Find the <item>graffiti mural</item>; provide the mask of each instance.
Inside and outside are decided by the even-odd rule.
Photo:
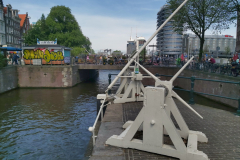
[[[51,61],[63,61],[64,59],[63,53],[60,51],[54,52],[52,49],[51,51],[44,49],[37,49],[35,50],[24,50],[24,54],[23,58],[27,60],[36,59],[44,59],[48,64]]]

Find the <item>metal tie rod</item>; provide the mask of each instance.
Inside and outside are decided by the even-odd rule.
[[[112,82],[108,87],[106,91],[105,90],[106,94],[110,88],[111,89],[118,79],[118,77],[122,75],[125,71],[136,58],[140,53],[151,41],[156,35],[166,24],[182,7],[188,0],[186,0],[173,12],[167,19],[153,34],[148,40],[139,50],[130,60],[121,71],[118,75]]]

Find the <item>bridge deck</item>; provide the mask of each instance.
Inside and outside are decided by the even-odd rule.
[[[92,69],[107,70],[119,70],[124,69],[122,68],[126,65],[104,65],[88,64],[77,64],[74,66],[78,66],[78,69]],[[168,66],[164,66],[148,65],[144,65],[145,68],[154,68],[169,67],[177,67],[174,65]]]
[[[208,155],[211,160],[234,159],[240,159],[240,144],[239,146],[240,138],[239,134],[240,132],[240,117],[234,115],[233,113],[226,111],[196,104],[191,106],[205,118],[203,120],[199,118],[194,114],[187,108],[182,105],[179,101],[175,101],[180,110],[187,124],[191,130],[201,131],[206,134],[209,140],[208,144],[204,143],[198,143],[198,150],[202,151]],[[142,151],[131,149],[124,149],[116,147],[110,146],[105,145],[106,140],[113,135],[119,135],[123,131],[121,128],[124,122],[135,119],[142,107],[142,103],[128,103],[124,104],[115,104],[108,106],[105,115],[103,122],[101,124],[98,134],[96,145],[93,150],[93,154],[90,160],[104,160],[109,159],[116,160],[114,159],[128,160],[145,159],[149,160],[153,159],[170,160],[175,160],[175,158],[159,155]]]

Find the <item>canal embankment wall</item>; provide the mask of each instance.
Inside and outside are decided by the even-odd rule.
[[[19,87],[22,88],[64,88],[71,87],[81,82],[86,81],[94,77],[98,74],[98,70],[93,70],[87,69],[83,70],[79,70],[78,66],[36,66],[26,65],[24,66],[11,66],[3,68],[0,71],[0,93],[3,93]]]
[[[87,80],[93,77],[97,74],[98,70],[79,70],[77,66],[20,66],[16,69],[18,69],[18,79],[19,87],[50,87],[52,88],[71,87],[79,83]]]
[[[231,81],[238,82],[239,84],[234,84],[218,82],[214,82],[199,80],[195,80],[194,85],[194,91],[199,92],[228,97],[235,98],[239,98],[240,92],[240,81],[240,77],[232,77],[215,73],[211,73],[200,71],[186,69],[178,76],[186,77],[190,77],[194,76],[196,78],[208,79],[226,81]],[[163,75],[175,75],[179,69],[180,68],[170,67],[161,67],[163,68],[155,67],[150,67],[146,68],[152,73],[155,74],[157,73]],[[206,95],[201,95],[203,96],[216,101],[227,105],[236,108],[238,107],[238,102],[237,100],[233,100],[217,97],[210,96]],[[189,90],[191,89],[191,80],[189,79],[178,78],[174,81],[173,85],[184,89]],[[144,86],[145,85],[154,85],[154,81],[149,79],[147,79],[143,81]],[[172,77],[167,77],[161,76],[161,80],[170,80],[171,78]],[[143,71],[140,70],[142,73],[147,74]]]
[[[9,91],[18,87],[18,78],[17,67],[13,66],[8,66],[10,67],[5,67],[1,69],[0,70],[0,93],[3,93]]]

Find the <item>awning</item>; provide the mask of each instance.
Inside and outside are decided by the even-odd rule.
[[[13,47],[0,47],[0,49],[6,50],[9,51],[22,51],[22,49]]]

